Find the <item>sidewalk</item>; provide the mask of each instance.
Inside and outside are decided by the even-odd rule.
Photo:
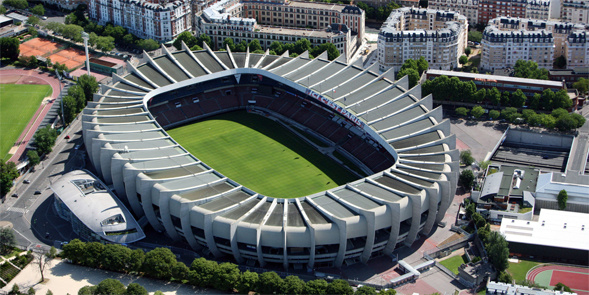
[[[96,285],[105,279],[110,278],[116,279],[127,285],[131,283],[137,283],[143,286],[151,294],[158,290],[170,295],[175,294],[224,294],[219,291],[199,288],[188,285],[173,283],[113,272],[74,265],[66,263],[59,259],[54,259],[51,266],[45,272],[46,283],[39,283],[41,276],[35,260],[27,266],[9,283],[1,290],[6,292],[10,291],[15,283],[19,285],[21,291],[26,292],[29,288],[33,287],[37,294],[46,294],[47,290],[51,290],[55,294],[77,294],[78,290],[83,287],[89,285]]]

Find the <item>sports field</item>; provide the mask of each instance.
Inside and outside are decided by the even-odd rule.
[[[292,198],[308,195],[353,181],[357,178],[328,157],[320,153],[281,125],[267,118],[242,111],[236,111],[215,116],[192,124],[169,130],[168,133],[185,148],[198,158],[226,176],[259,193],[270,197],[283,198]]]
[[[50,85],[13,84],[0,84],[0,155],[3,160],[8,160],[7,154],[15,143],[19,136],[27,125],[38,108],[44,97],[50,96],[53,93]]]

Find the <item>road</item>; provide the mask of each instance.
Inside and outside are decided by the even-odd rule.
[[[52,192],[48,186],[67,171],[83,168],[85,156],[83,151],[74,149],[75,145],[82,143],[81,133],[81,119],[76,119],[58,138],[52,152],[36,167],[35,171],[26,173],[18,179],[14,190],[19,196],[18,198],[8,197],[0,207],[0,220],[12,222],[19,245],[25,247],[37,247],[43,244],[52,245],[54,240],[69,241],[73,236],[69,223],[59,218],[52,210]],[[30,184],[23,183],[24,179],[30,180]],[[66,134],[70,136],[70,140],[65,139]],[[35,191],[39,191],[41,193],[35,196]],[[69,226],[69,230],[63,229]]]

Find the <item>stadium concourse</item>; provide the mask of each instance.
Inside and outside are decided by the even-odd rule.
[[[432,96],[422,98],[420,85],[408,90],[408,78],[395,81],[391,71],[378,75],[377,65],[367,69],[345,62],[342,57],[330,62],[325,53],[311,60],[306,52],[295,58],[265,54],[235,53],[228,51],[213,52],[210,48],[192,52],[184,45],[182,50],[172,52],[163,46],[157,56],[146,55],[137,65],[128,64],[126,76],[113,75],[112,84],[101,86],[100,92],[83,112],[83,136],[88,154],[97,172],[107,184],[112,184],[118,196],[139,216],[144,216],[156,230],[166,232],[172,239],[184,239],[194,248],[216,256],[231,255],[237,262],[263,266],[269,263],[295,268],[330,266],[340,267],[343,263],[365,262],[372,257],[391,254],[396,247],[412,244],[421,234],[426,236],[443,217],[453,198],[458,176],[458,152],[455,148],[456,138],[450,134],[450,121],[442,120],[442,108],[432,109]],[[279,119],[315,135],[371,175],[348,184],[300,198],[281,199],[264,196],[226,177],[189,153],[166,133],[166,129],[225,112],[246,109]]]

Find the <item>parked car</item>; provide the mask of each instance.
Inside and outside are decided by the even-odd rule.
[[[18,198],[18,194],[15,193],[10,196],[13,196],[11,197]]]
[[[69,141],[70,137],[68,134],[66,137],[65,135],[65,139],[68,139]]]
[[[34,195],[40,195],[41,193],[41,191],[38,191],[38,190],[34,192]]]
[[[30,180],[26,179],[22,181],[24,182],[22,183],[29,184],[30,184]]]

